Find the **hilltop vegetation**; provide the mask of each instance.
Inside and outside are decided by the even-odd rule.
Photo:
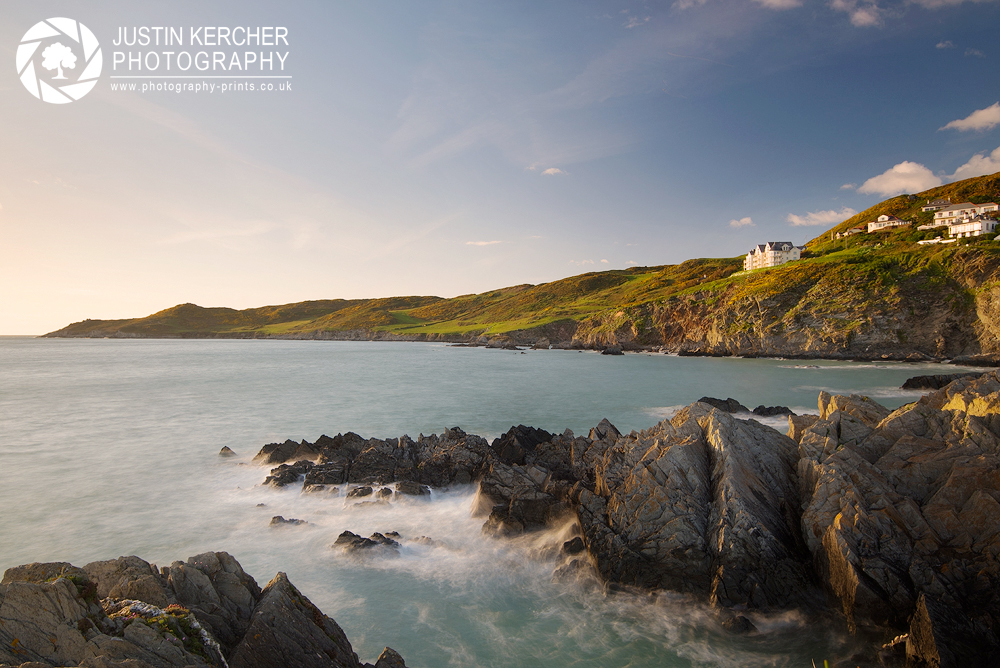
[[[919,245],[915,242],[942,234],[938,231],[917,231],[916,225],[835,240],[832,234],[888,214],[920,224],[934,216],[919,209],[929,199],[982,202],[1000,199],[999,174],[941,186],[917,195],[895,197],[873,206],[808,242],[802,260],[766,270],[742,272],[742,258],[696,259],[673,265],[589,273],[539,285],[522,285],[447,299],[425,296],[356,300],[325,300],[241,310],[182,304],[141,319],[78,322],[46,336],[173,337],[254,337],[484,341],[495,339],[510,343],[548,342],[567,347],[661,348],[682,353],[883,358],[936,358],[999,352],[1000,314],[994,306],[1000,296],[1000,250],[989,235],[946,245]]]

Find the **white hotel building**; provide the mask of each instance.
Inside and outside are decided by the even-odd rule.
[[[755,246],[748,254],[744,261],[744,271],[775,266],[791,261],[800,259],[803,248],[795,246],[790,242],[769,242]]]
[[[964,202],[945,207],[935,212],[933,224],[934,227],[948,225],[952,225],[965,218],[972,218],[983,215],[989,212],[997,212],[999,207],[995,202],[989,202],[981,204],[974,204],[970,202]]]

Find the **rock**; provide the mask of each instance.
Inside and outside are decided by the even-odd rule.
[[[625,355],[621,347],[622,346],[610,346],[605,348],[601,351],[601,355]]]
[[[532,345],[532,349],[537,350],[546,350],[550,348],[551,344],[550,340],[547,338],[543,338],[538,340]]]
[[[394,650],[386,646],[378,658],[375,664],[375,668],[406,668],[403,658]]]
[[[260,668],[264,666],[294,666],[301,668],[360,668],[360,664],[348,639],[336,622],[325,615],[292,585],[285,574],[279,572],[264,589],[253,611],[248,630],[228,659],[229,668]]]
[[[253,463],[265,465],[274,464],[280,464],[291,461],[308,460],[315,460],[320,453],[310,444],[304,440],[300,443],[290,440],[281,443],[273,443],[265,445],[252,460]]]
[[[83,570],[96,586],[96,594],[98,598],[132,599],[142,601],[158,607],[165,608],[169,602],[165,589],[166,583],[159,572],[153,566],[136,556],[130,556],[106,561],[92,562],[84,566]]]
[[[598,440],[614,442],[622,435],[613,424],[605,417],[597,426],[591,429],[589,436],[590,440],[594,441]]]
[[[787,407],[783,406],[774,406],[768,407],[763,405],[759,405],[751,411],[755,415],[767,417],[769,416],[786,415],[792,416],[796,414]]]
[[[733,615],[728,617],[721,622],[722,627],[727,631],[736,635],[743,635],[757,631],[756,626],[746,617],[742,615]]]
[[[236,453],[232,449],[227,446],[225,446],[220,450],[219,455],[225,457],[229,457],[236,456]]]
[[[410,481],[401,481],[396,484],[396,490],[397,494],[412,496],[430,496],[430,488],[424,485]]]
[[[375,496],[380,499],[390,499],[393,495],[393,490],[387,487],[383,487],[376,492]]]
[[[582,539],[579,536],[563,543],[561,550],[566,554],[575,555],[585,551],[586,547]]]
[[[821,419],[829,419],[830,415],[837,411],[853,416],[872,429],[877,428],[880,422],[888,416],[891,411],[868,397],[854,394],[850,395],[831,395],[821,390],[818,400]]]
[[[279,487],[298,483],[314,466],[313,462],[306,460],[301,460],[291,464],[282,464],[270,471],[270,475],[266,478],[263,484]]]
[[[728,398],[725,400],[709,397],[703,397],[697,402],[707,404],[720,410],[730,413],[742,413],[749,412],[751,410],[733,398]]]
[[[969,372],[963,373],[940,375],[924,375],[911,377],[904,382],[900,389],[931,389],[935,390],[943,388],[955,380],[962,378],[977,378],[985,372]]]
[[[287,519],[280,515],[272,517],[272,518],[269,524],[271,527],[280,526],[296,526],[306,524],[306,521],[299,519],[291,518]]]
[[[397,553],[400,546],[398,542],[378,532],[374,533],[368,538],[364,538],[349,531],[344,531],[336,540],[333,545],[340,547],[348,552],[356,552],[369,551],[377,548],[383,550],[387,549],[392,552]]]
[[[346,498],[362,498],[373,494],[373,488],[369,486],[360,486],[352,489],[347,493]]]
[[[508,464],[525,464],[525,456],[540,444],[551,440],[553,435],[546,431],[522,425],[518,425],[510,428],[506,433],[494,440],[491,446],[492,450],[501,461]]]

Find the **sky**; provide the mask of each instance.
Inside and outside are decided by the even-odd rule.
[[[293,1],[289,2],[59,2],[5,0],[0,22],[0,106],[0,335],[41,334],[80,320],[138,317],[181,303],[240,308],[318,299],[419,295],[453,296],[524,283],[541,283],[589,271],[678,263],[692,257],[738,257],[765,240],[803,242],[889,196],[1000,170],[999,2],[951,0],[680,0],[660,2]],[[19,80],[26,66],[53,86],[85,79],[94,53],[61,34],[41,40],[29,66],[17,59],[19,45],[36,23],[55,17],[71,18],[90,29],[101,47],[102,71],[89,93],[67,104],[48,104]],[[284,28],[287,44],[189,44],[192,28],[203,43],[220,28]],[[163,65],[167,53],[222,52],[224,60],[203,71]],[[182,45],[124,43],[140,27],[172,27],[183,37]],[[42,48],[61,40],[73,50],[79,66],[58,70]],[[284,54],[283,69],[248,61],[247,54]],[[161,88],[215,83],[213,92]],[[255,90],[221,90],[221,85],[252,84]]]

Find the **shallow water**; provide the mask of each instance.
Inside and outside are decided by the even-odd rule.
[[[454,425],[492,439],[516,423],[581,434],[606,416],[623,431],[646,428],[704,395],[736,398],[748,406],[785,404],[797,412],[815,412],[817,392],[862,392],[893,408],[921,395],[896,389],[908,376],[962,370],[933,364],[872,364],[697,358],[639,354],[614,357],[568,351],[500,351],[435,344],[301,341],[57,340],[0,337],[0,569],[32,561],[86,562],[131,553],[162,565],[207,550],[229,550],[262,585],[280,570],[344,628],[362,660],[373,660],[385,644],[395,647],[412,666],[702,666],[798,666],[851,653],[851,642],[832,626],[811,624],[799,613],[754,620],[763,633],[737,640],[721,632],[704,607],[680,597],[606,596],[592,582],[552,583],[556,560],[549,548],[567,538],[567,526],[521,541],[494,541],[480,534],[482,520],[470,517],[473,488],[436,493],[432,502],[353,507],[344,499],[259,487],[267,471],[247,464],[263,443],[351,431],[380,438],[433,433]],[[328,547],[343,529],[364,535],[394,530],[406,537],[399,557],[356,560]],[[267,523],[274,514],[305,519],[306,526],[270,528]],[[437,541],[431,546],[408,541],[422,534]],[[216,455],[223,445],[239,455],[227,460]],[[783,430],[784,418],[761,419]]]

